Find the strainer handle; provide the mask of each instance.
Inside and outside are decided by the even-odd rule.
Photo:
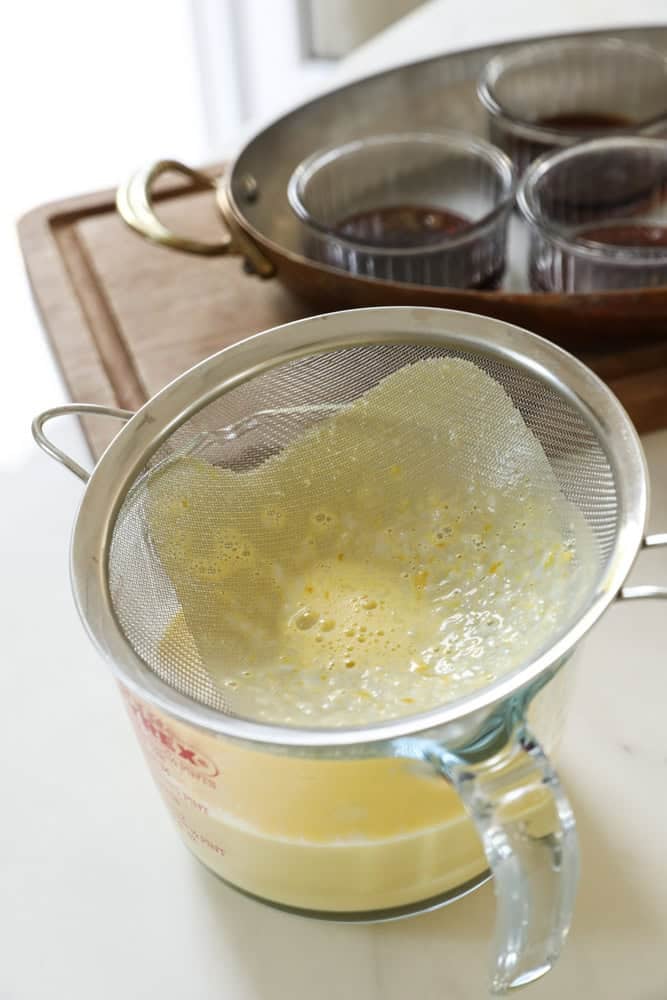
[[[127,421],[135,414],[131,411],[95,404],[66,404],[43,412],[34,418],[32,425],[32,434],[39,447],[47,454],[61,463],[85,483],[90,479],[90,473],[78,463],[59,448],[47,437],[44,431],[45,424],[53,418],[64,416],[87,414],[108,416]]]
[[[667,587],[648,584],[636,585],[622,588],[618,595],[618,600],[663,599],[667,599]],[[642,548],[655,548],[667,546],[667,533],[658,533],[643,537]]]
[[[492,974],[492,993],[502,994],[533,981],[549,971],[558,957],[570,926],[579,871],[579,856],[574,815],[553,767],[533,735],[521,724],[500,751],[484,759],[465,759],[436,744],[424,756],[454,785],[478,831],[493,875],[497,902],[496,935]]]

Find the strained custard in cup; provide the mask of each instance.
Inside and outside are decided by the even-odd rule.
[[[149,516],[154,544],[181,606],[160,641],[164,656],[198,658],[236,714],[264,721],[296,725],[358,725],[427,710],[484,686],[538,652],[589,582],[593,537],[578,509],[564,497],[546,454],[505,391],[491,376],[466,359],[422,360],[391,374],[352,403],[322,410],[295,440],[242,470],[211,464],[195,454],[175,456],[152,473],[149,485]]]

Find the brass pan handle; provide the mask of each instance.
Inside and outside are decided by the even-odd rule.
[[[251,240],[234,222],[231,216],[224,182],[220,179],[214,179],[176,160],[161,160],[135,171],[117,190],[116,205],[121,218],[136,232],[153,243],[197,255],[218,256],[234,253],[242,254],[246,258],[250,270],[262,277],[271,277],[275,271],[274,266]],[[174,233],[157,216],[154,209],[153,192],[156,181],[166,173],[177,173],[193,181],[196,187],[213,190],[227,230],[218,242],[208,242]]]

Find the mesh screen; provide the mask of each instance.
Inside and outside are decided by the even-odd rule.
[[[111,598],[119,624],[134,650],[156,675],[183,695],[221,711],[253,716],[235,705],[233,691],[223,689],[210,672],[203,652],[207,642],[165,641],[183,609],[183,592],[174,583],[161,549],[165,520],[156,519],[150,485],[184,455],[196,459],[199,468],[226,469],[241,473],[260,468],[313,427],[342,410],[393,373],[424,360],[449,357],[471,361],[504,389],[541,448],[565,498],[579,510],[596,541],[586,557],[594,563],[586,590],[577,594],[567,614],[573,618],[582,614],[613,547],[618,527],[615,479],[607,457],[592,429],[568,402],[529,373],[484,356],[435,347],[385,344],[353,347],[313,355],[280,365],[221,395],[178,428],[150,458],[128,494],[117,516],[110,548],[108,569]],[[512,428],[503,428],[504,412],[500,412],[487,448],[476,444],[474,452],[463,457],[466,467],[455,470],[460,481],[469,473],[502,482],[500,464],[512,452],[499,445],[505,435],[511,440]],[[446,384],[440,401],[431,411],[428,428],[429,446],[424,448],[424,466],[416,465],[418,478],[441,480],[444,473],[433,463],[436,435],[451,431],[452,413]],[[196,528],[208,523],[217,494],[204,486],[199,496],[189,497],[187,510],[178,512],[179,525],[186,516]],[[321,469],[309,470],[308,490],[316,493],[321,479],[324,506],[340,454],[321,448]],[[389,418],[398,435],[415,420],[415,397],[398,400]],[[212,592],[208,563],[188,585],[188,601],[208,601]],[[243,525],[251,552],[253,518],[261,515],[249,509],[235,512],[235,497],[226,496],[223,504]],[[466,413],[470,426],[489,426],[494,413],[481,412],[482,402],[472,396]],[[261,601],[267,602],[266,615],[270,615],[270,593],[256,593],[261,620]],[[230,595],[229,614],[239,610],[241,598]],[[242,540],[234,558],[249,558]],[[283,497],[288,513],[294,498]],[[362,447],[374,448],[372,434]],[[232,641],[227,655],[235,655]],[[378,440],[388,441],[385,431]],[[562,624],[554,625],[554,636]]]

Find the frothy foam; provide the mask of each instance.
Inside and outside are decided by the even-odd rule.
[[[422,711],[466,694],[514,668],[548,642],[590,585],[593,538],[580,512],[565,499],[542,448],[501,386],[469,361],[450,359],[419,362],[394,373],[345,409],[310,428],[280,452],[243,473],[182,456],[155,473],[149,485],[151,531],[156,548],[182,607],[162,640],[161,655],[204,664],[236,714],[285,724],[356,725]]]

